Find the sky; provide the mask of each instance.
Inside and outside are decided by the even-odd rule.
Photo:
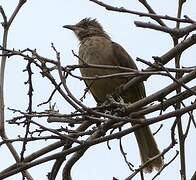
[[[169,35],[151,30],[139,28],[134,25],[134,21],[153,22],[151,19],[129,14],[108,11],[101,7],[87,0],[76,0],[66,1],[60,0],[56,1],[46,0],[36,0],[32,1],[28,1],[22,8],[11,26],[8,39],[8,48],[20,50],[27,48],[36,49],[40,55],[51,58],[55,58],[55,54],[51,47],[51,41],[61,54],[61,61],[62,65],[66,65],[77,64],[77,59],[72,55],[72,50],[77,53],[80,44],[72,32],[62,28],[63,25],[70,24],[74,24],[86,17],[96,18],[103,26],[106,32],[111,36],[112,40],[122,45],[133,58],[139,57],[147,60],[153,62],[152,56],[161,56],[173,46],[172,41]],[[73,180],[110,180],[114,177],[122,180],[131,174],[120,153],[118,140],[110,141],[111,145],[111,150],[108,149],[106,144],[94,146],[90,148],[74,167],[72,172]],[[27,73],[22,71],[26,68],[26,62],[19,57],[8,58],[6,66],[5,83],[5,98],[6,120],[11,119],[15,114],[6,109],[7,107],[26,110],[28,101],[27,96],[28,88],[24,83],[27,79]],[[48,108],[48,105],[37,108],[36,105],[44,101],[49,97],[53,87],[44,79],[40,77],[38,69],[33,74],[34,88],[34,108],[38,111],[42,111]],[[186,152],[188,165],[187,168],[187,177],[190,178],[195,170],[196,158],[193,158],[196,151],[196,147],[191,140],[196,138],[195,128],[191,127],[191,131],[186,144],[188,150]],[[168,6],[168,1],[162,1],[150,0],[149,3],[157,13],[163,15],[176,16],[178,0],[170,1]],[[123,138],[123,143],[128,159],[138,167],[139,163],[139,154],[134,136],[132,134]],[[151,78],[145,83],[147,96],[173,82],[167,78],[157,76]],[[155,136],[161,150],[165,149],[170,141],[170,131],[173,119],[163,122],[163,127],[159,133]],[[123,7],[135,11],[146,12],[146,9],[136,0],[132,1],[126,0],[114,0],[112,2],[108,0],[103,2],[119,7]],[[161,180],[170,179],[179,179],[179,159],[177,158],[171,165],[162,172],[157,179]],[[47,179],[46,175],[50,170],[52,164],[50,162],[44,164],[37,168],[31,168],[29,171],[33,176],[35,180],[42,179]],[[0,149],[0,166],[0,170],[15,162],[4,145]],[[196,48],[194,45],[184,53],[182,57],[182,66],[194,66]],[[84,86],[83,82],[70,78],[68,84],[74,95],[79,98],[83,93]],[[58,95],[55,96],[51,103],[56,103],[59,110],[63,113],[69,113],[74,109]],[[188,0],[183,9],[183,15],[187,15],[193,19],[196,19],[195,9],[196,5],[196,0]],[[10,138],[15,138],[19,134],[24,134],[24,128],[13,125],[6,124],[6,130]],[[1,0],[0,3],[9,17],[15,8],[18,1],[16,0],[9,1]],[[48,143],[30,143],[26,155]],[[90,93],[84,101],[87,106],[92,107],[96,105]],[[164,158],[167,163],[175,154],[178,147],[176,146]],[[22,175],[18,175],[7,178],[9,180],[20,180]],[[144,64],[137,62],[138,68],[143,69],[147,67]],[[156,173],[144,176],[146,180],[150,180]],[[175,23],[171,22],[165,21],[169,27],[175,27]],[[15,146],[20,153],[21,143],[14,143]],[[157,124],[151,127],[153,132],[160,126]],[[0,40],[2,43],[2,27],[0,27]],[[172,62],[167,64],[168,67],[174,67]],[[139,180],[140,176],[136,176],[133,180]],[[55,124],[51,127],[59,127],[59,124]],[[46,125],[46,120],[40,121],[45,125]],[[187,122],[186,115],[183,120]],[[58,179],[62,179],[59,174]],[[76,74],[80,74],[77,70]],[[157,112],[152,115],[157,115]],[[0,21],[2,22],[1,16]]]

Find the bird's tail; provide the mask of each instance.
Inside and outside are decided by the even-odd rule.
[[[144,127],[139,129],[135,131],[135,134],[139,148],[142,164],[149,160],[151,158],[159,154],[160,154],[160,152],[158,148],[155,140],[149,127],[150,126],[146,126]],[[148,173],[152,172],[153,169],[158,170],[163,166],[164,162],[162,157],[158,157],[158,158],[149,163],[144,169],[144,172]]]

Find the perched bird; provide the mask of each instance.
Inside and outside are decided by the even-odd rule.
[[[79,54],[79,64],[81,65],[85,63],[89,64],[102,65],[120,66],[135,69],[137,69],[137,67],[133,60],[125,50],[124,48],[117,43],[113,42],[107,33],[103,29],[100,23],[96,19],[86,18],[75,25],[66,25],[62,27],[72,30],[80,41]],[[124,84],[130,80],[130,77],[115,77],[108,79],[109,78],[94,80],[85,80],[86,85],[89,87],[92,94],[97,103],[102,103],[106,100],[106,96],[113,93],[118,87]],[[142,163],[144,163],[151,158],[159,154],[160,152],[158,148],[154,138],[149,127],[147,126],[135,131],[135,134],[139,148]],[[139,83],[129,89],[124,93],[122,95],[124,102],[131,103],[135,102],[141,99],[146,96],[145,92],[144,83]],[[83,77],[96,77],[106,75],[114,74],[120,71],[112,69],[90,68],[80,68],[81,73]],[[144,172],[150,172],[154,169],[159,170],[163,165],[163,161],[162,156],[153,161],[145,167]]]

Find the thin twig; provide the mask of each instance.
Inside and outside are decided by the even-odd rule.
[[[152,179],[153,180],[159,175],[160,175],[162,171],[174,161],[179,154],[179,151],[176,151],[176,153],[174,157],[167,163],[165,163],[159,171]]]
[[[128,161],[126,155],[128,154],[124,151],[122,143],[122,137],[121,139],[120,137],[119,142],[120,151],[123,156],[124,160],[127,165],[129,169],[129,170],[133,172],[134,170],[133,169],[134,165]]]
[[[156,14],[156,13],[149,4],[146,0],[137,0],[144,5],[150,14]],[[153,19],[157,22],[162,26],[166,26],[166,25],[162,20],[161,18],[156,18],[152,17],[152,19]]]
[[[119,7],[114,7],[110,5],[97,0],[88,0],[95,3],[101,6],[106,8],[107,10],[119,12],[133,14],[138,15],[142,17],[148,17],[152,18],[163,19],[171,21],[186,23],[193,23],[195,22],[190,19],[186,19],[188,18],[182,19],[178,18],[169,16],[167,15],[164,16],[150,13],[146,13],[135,11],[133,11],[126,9],[123,7],[117,8]]]

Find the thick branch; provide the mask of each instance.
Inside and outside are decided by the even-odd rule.
[[[156,100],[158,100],[162,101],[165,97],[167,95],[173,91],[175,91],[179,86],[179,84],[175,82],[157,92],[136,102],[129,105],[128,104],[127,111],[130,112],[140,107],[147,105],[152,102]],[[193,71],[187,75],[178,80],[179,83],[185,83],[183,84],[187,83],[196,78],[196,70]],[[191,91],[190,93],[192,93]]]
[[[179,54],[183,53],[182,52],[190,47],[196,43],[196,34],[193,34],[192,36],[178,44],[173,48],[159,58],[160,63],[164,65],[170,61],[172,59]],[[128,90],[131,86],[135,85],[135,83],[138,83],[147,79],[149,77],[145,76],[138,76],[140,77],[136,77],[131,80],[123,86],[121,90],[122,90],[121,94],[122,93]],[[155,70],[154,68],[150,67],[143,71],[151,71]],[[156,63],[152,64],[156,66]]]
[[[168,33],[172,36],[175,36],[176,38],[180,38],[195,30],[196,30],[196,23],[194,23],[190,25],[179,29],[175,28],[171,28],[163,26],[160,26],[156,24],[154,24],[150,22],[146,23],[147,22],[135,21],[134,24],[138,27],[153,29],[159,31],[163,32]]]
[[[131,133],[140,128],[154,123],[159,122],[163,120],[168,119],[172,117],[181,116],[186,113],[193,110],[194,109],[196,109],[196,103],[186,107],[179,110],[174,111],[163,115],[158,116],[157,118],[151,118],[146,120],[143,124],[139,124],[127,129],[104,137],[92,139],[91,141],[86,141],[84,144],[80,145],[74,147],[52,155],[47,156],[38,160],[31,162],[24,163],[20,165],[18,164],[12,165],[12,167],[18,167],[17,169],[15,168],[11,168],[9,172],[4,173],[4,175],[1,171],[0,178],[5,178],[15,174],[24,170],[32,167],[49,161],[52,160],[60,158],[63,156],[66,156],[74,152],[81,151],[86,151],[86,148],[88,148],[93,145],[105,142],[109,140],[116,139]],[[102,135],[102,132],[99,134]],[[95,135],[96,134],[92,135],[95,136]]]

